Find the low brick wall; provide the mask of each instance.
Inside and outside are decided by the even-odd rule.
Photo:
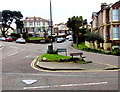
[[[96,41],[94,44],[90,42],[86,41],[85,40],[85,45],[90,48],[94,49],[98,49],[98,45]]]
[[[98,45],[96,41],[94,44],[90,42],[86,41],[85,40],[85,44],[88,48],[97,49],[98,49]],[[103,48],[105,50],[110,50],[112,48],[112,44],[110,43],[100,43],[100,48]]]
[[[104,43],[103,48],[104,46],[104,50],[110,50],[112,48],[112,44],[110,43]]]

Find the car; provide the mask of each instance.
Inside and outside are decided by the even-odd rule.
[[[65,38],[60,37],[62,38],[57,38],[57,43],[64,42],[65,40]]]
[[[16,43],[26,43],[26,40],[22,38],[18,38],[16,41]]]
[[[68,38],[69,41],[73,41],[73,38],[71,37]]]
[[[40,41],[41,43],[45,43],[47,41],[45,39],[41,39]]]
[[[0,41],[5,41],[6,40],[5,37],[0,37]]]
[[[12,42],[13,42],[13,39],[10,37],[9,37],[5,39],[5,41]]]
[[[72,35],[68,35],[67,37],[66,35],[66,39],[68,39],[72,37]]]

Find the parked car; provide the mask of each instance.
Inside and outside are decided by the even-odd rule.
[[[68,38],[69,41],[73,41],[73,38],[71,37]]]
[[[16,41],[16,43],[26,43],[26,40],[22,38],[18,38]]]
[[[72,35],[68,35],[67,37],[66,35],[66,39],[68,39],[72,37]]]
[[[12,42],[13,42],[13,39],[10,37],[9,37],[5,39],[5,41]]]
[[[6,40],[5,37],[0,37],[0,41],[5,41]]]
[[[57,38],[57,43],[64,42],[65,40],[65,38],[60,37],[62,38]]]
[[[41,43],[45,43],[47,41],[45,39],[41,39],[40,42]]]

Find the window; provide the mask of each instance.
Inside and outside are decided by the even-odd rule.
[[[113,9],[112,11],[113,21],[118,21],[119,19],[118,14],[119,16],[118,9]]]
[[[113,39],[119,39],[119,28],[118,27],[114,27],[113,30]]]
[[[37,22],[37,26],[39,27],[40,26],[40,22]]]
[[[33,27],[33,22],[29,22],[29,26],[32,27]]]

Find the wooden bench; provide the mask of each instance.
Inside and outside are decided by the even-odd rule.
[[[85,56],[83,56],[83,52],[79,52],[81,53],[70,53],[70,57],[71,55],[73,59],[73,56],[80,56],[80,58],[84,61],[88,63],[92,63],[92,61],[89,61],[85,60]],[[74,62],[75,62],[75,61],[74,60]]]
[[[70,53],[70,57],[71,55],[73,59],[73,56],[80,56],[80,59],[81,57],[83,61],[85,57],[83,56],[83,52],[79,52],[81,53]]]
[[[61,48],[57,49],[57,52],[66,52],[66,57],[67,55],[67,49]]]

